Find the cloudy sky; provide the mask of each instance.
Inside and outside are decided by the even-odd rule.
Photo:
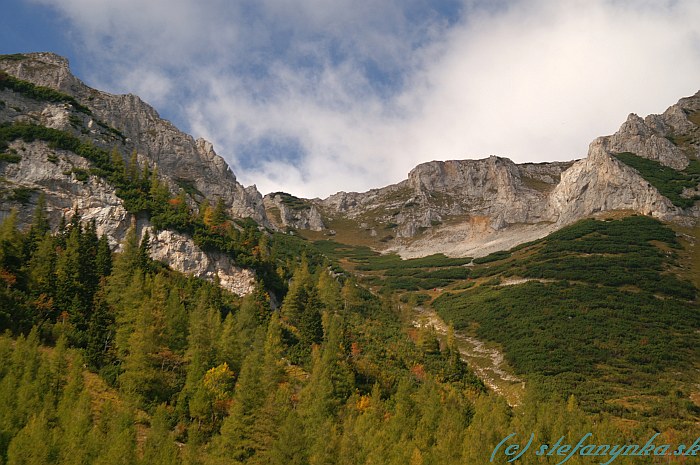
[[[696,0],[122,0],[4,0],[0,22],[0,53],[52,50],[69,58],[74,72],[89,85],[115,93],[135,93],[154,106],[161,115],[195,136],[211,140],[244,185],[256,184],[263,193],[280,190],[307,197],[326,196],[339,190],[359,191],[400,181],[415,164],[431,160],[482,158],[493,154],[519,161],[568,160],[585,156],[588,144],[596,136],[614,132],[630,113],[659,113],[675,101],[700,89],[700,3]]]

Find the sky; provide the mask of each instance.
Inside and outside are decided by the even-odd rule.
[[[520,163],[585,158],[588,145],[596,136],[614,133],[630,113],[660,113],[680,98],[700,90],[700,1],[686,0],[4,0],[0,22],[0,53],[53,51],[69,58],[73,72],[90,86],[113,93],[136,93],[185,132],[211,141],[244,185],[255,184],[262,193],[282,191],[305,197],[325,197],[338,191],[362,191],[401,181],[414,166],[425,161],[503,156]]]

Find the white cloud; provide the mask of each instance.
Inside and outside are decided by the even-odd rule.
[[[694,93],[700,85],[700,4],[693,0],[663,1],[515,1],[488,8],[473,2],[464,5],[464,17],[452,24],[435,15],[423,21],[410,17],[409,8],[425,8],[431,2],[290,0],[251,2],[141,1],[35,0],[55,7],[70,19],[85,39],[88,53],[96,62],[95,81],[115,90],[137,92],[188,125],[190,130],[214,141],[218,152],[231,162],[239,179],[265,192],[283,190],[305,196],[324,196],[340,190],[362,190],[401,180],[416,163],[435,159],[478,158],[495,154],[521,161],[565,160],[585,156],[587,145],[594,137],[614,131],[629,113],[661,112],[680,97]],[[257,161],[239,149],[254,146],[263,138],[269,141],[297,140],[304,154],[300,159],[256,153]],[[375,66],[388,82],[381,86],[367,66]],[[184,99],[181,106],[167,106],[173,98]]]

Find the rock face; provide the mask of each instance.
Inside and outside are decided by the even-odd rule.
[[[166,230],[155,233],[151,231],[151,258],[167,263],[176,270],[194,275],[211,281],[218,279],[222,287],[241,296],[252,292],[255,285],[255,275],[253,271],[238,267],[228,256],[218,253],[203,253],[188,236]]]
[[[698,204],[684,210],[675,205],[632,168],[612,155],[624,152],[630,152],[676,170],[683,170],[700,155],[700,92],[694,96],[682,99],[661,115],[651,115],[643,119],[633,113],[615,134],[597,139],[591,143],[587,158],[575,162],[531,163],[518,165],[507,159],[495,157],[479,160],[435,161],[422,164],[413,169],[406,180],[394,185],[361,193],[339,193],[322,200],[307,201],[317,206],[328,228],[347,227],[348,219],[364,242],[389,251],[396,251],[406,258],[441,252],[450,255],[480,256],[544,236],[566,225],[586,217],[618,210],[632,211],[665,220],[694,224],[700,215]],[[699,186],[684,193],[690,198],[700,192]]]
[[[418,165],[403,182],[362,193],[340,192],[325,199],[301,199],[279,192],[263,198],[254,186],[243,188],[222,158],[216,154],[211,143],[185,135],[135,95],[111,95],[89,88],[69,72],[68,61],[54,54],[40,53],[17,57],[0,57],[0,72],[60,91],[76,99],[72,102],[37,101],[9,90],[0,90],[0,122],[26,121],[73,133],[107,150],[116,146],[122,154],[135,152],[141,165],[148,164],[171,191],[186,190],[193,207],[206,198],[211,204],[221,199],[232,218],[252,218],[262,226],[279,229],[298,229],[357,242],[412,257],[438,253],[480,256],[538,238],[582,218],[619,210],[632,211],[670,221],[696,225],[700,214],[699,203],[684,209],[677,207],[638,172],[613,155],[627,151],[675,170],[695,170],[700,156],[700,93],[680,100],[662,114],[641,118],[633,113],[615,134],[592,141],[586,158],[573,162],[515,164],[507,159],[493,156],[482,160],[434,161]],[[39,191],[45,192],[52,223],[77,209],[85,219],[95,219],[100,233],[106,233],[116,245],[134,223],[141,232],[152,227],[145,218],[132,219],[109,184],[90,173],[90,163],[75,154],[51,148],[46,143],[14,141],[8,149],[22,157],[17,164],[0,160],[0,215],[19,207],[21,220],[27,221]],[[180,271],[220,281],[223,286],[239,294],[249,292],[254,282],[252,272],[240,268],[225,256],[201,252],[188,236],[161,230],[153,234],[152,255]],[[683,195],[689,198],[700,194],[700,186],[686,187]]]
[[[84,117],[96,144],[109,148],[118,145],[122,153],[137,152],[140,163],[148,163],[151,168],[157,169],[162,178],[174,189],[185,186],[203,198],[224,200],[232,217],[250,217],[262,224],[268,225],[261,197],[254,186],[247,189],[240,185],[223,158],[216,154],[211,143],[201,139],[195,141],[191,136],[182,132],[169,122],[160,118],[157,111],[133,94],[114,95],[98,91],[85,85],[71,73],[66,59],[51,53],[26,54],[27,60],[0,60],[0,69],[20,79],[58,90],[74,97],[82,104],[90,108],[92,115]],[[64,106],[50,105],[41,109],[41,123],[57,129],[67,129],[71,128],[68,111]],[[105,130],[105,125],[115,130]]]
[[[14,77],[66,93],[89,110],[81,111],[69,103],[54,103],[32,99],[10,90],[0,90],[0,122],[30,122],[72,133],[108,150],[116,146],[123,155],[136,152],[139,163],[157,171],[159,178],[174,193],[183,188],[191,197],[194,203],[206,199],[213,205],[221,198],[232,218],[251,218],[263,226],[270,226],[264,209],[262,197],[254,186],[246,188],[239,184],[225,161],[214,152],[212,144],[202,139],[195,140],[158,116],[157,112],[135,95],[113,95],[91,89],[70,73],[67,59],[49,53],[26,54],[22,59],[0,59],[0,70]],[[76,209],[84,220],[95,220],[100,234],[105,233],[115,247],[122,239],[134,220],[124,208],[113,187],[103,180],[90,174],[91,165],[87,160],[70,152],[53,149],[43,142],[14,141],[9,148],[21,156],[19,163],[0,162],[0,216],[4,216],[13,208],[18,208],[21,221],[27,222],[39,192],[45,192],[49,217],[55,226],[63,215],[70,216]],[[151,247],[152,256],[177,270],[207,279],[218,277],[223,287],[239,294],[250,292],[253,276],[251,270],[242,270],[225,257],[204,253],[187,237],[168,231],[160,231]],[[142,231],[150,226],[139,219],[137,223]]]
[[[297,229],[305,229],[313,231],[323,231],[325,228],[320,212],[315,205],[303,201],[288,194],[275,193],[266,195],[263,200],[266,211],[269,212],[268,217],[272,224],[280,229],[292,228]]]

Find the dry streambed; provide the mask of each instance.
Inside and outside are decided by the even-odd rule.
[[[462,357],[478,377],[493,391],[503,396],[512,407],[520,404],[524,393],[525,382],[514,375],[505,363],[503,353],[496,347],[459,331],[455,331],[454,337]],[[413,323],[414,327],[433,327],[436,332],[443,337],[447,335],[448,325],[430,308],[417,307]]]

